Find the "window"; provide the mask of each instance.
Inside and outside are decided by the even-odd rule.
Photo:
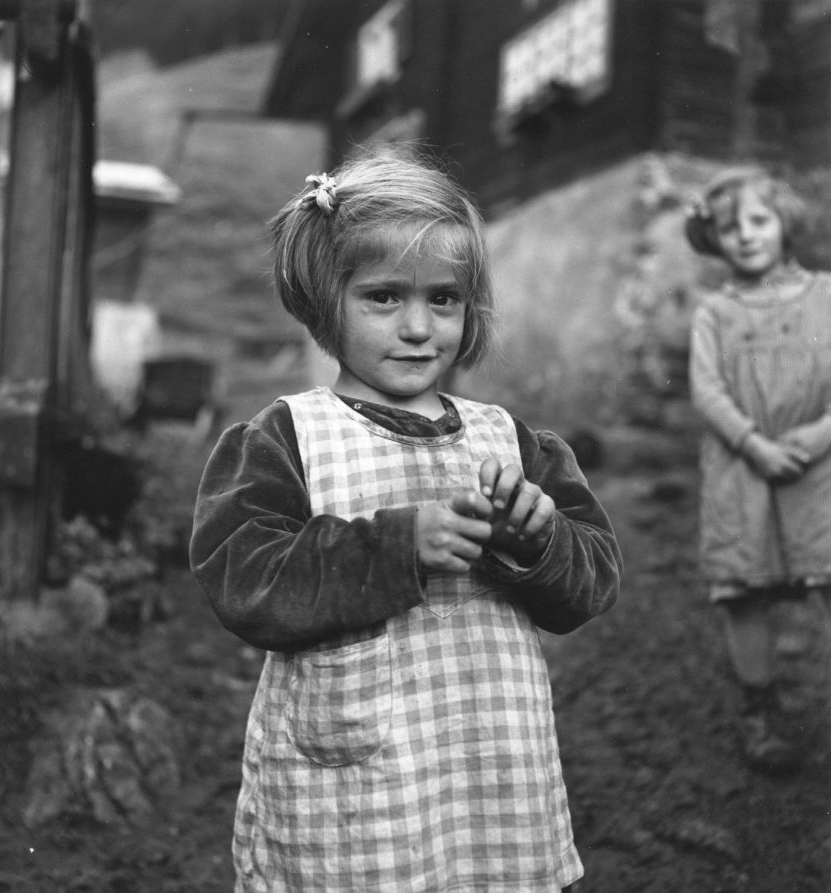
[[[527,106],[532,106],[542,98],[567,95],[578,101],[587,101],[605,89],[608,80],[611,8],[611,0],[567,0],[545,17],[507,43],[501,53],[498,111],[501,116],[519,115]]]
[[[390,0],[359,28],[357,36],[356,57],[356,87],[361,88],[370,87],[381,82],[388,82],[396,80],[400,72],[400,65],[407,53],[405,19],[407,8],[407,0]]]

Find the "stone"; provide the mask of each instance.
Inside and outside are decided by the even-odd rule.
[[[40,602],[45,608],[57,611],[61,616],[68,632],[79,633],[101,629],[107,624],[109,609],[109,601],[105,590],[97,583],[81,575],[74,575],[65,589],[44,590]]]
[[[30,829],[60,815],[79,814],[106,824],[146,825],[164,815],[167,803],[180,787],[179,734],[172,716],[153,700],[122,689],[93,689],[79,688],[72,691],[62,705],[44,716],[44,731],[36,745],[27,781],[23,811],[23,823]]]

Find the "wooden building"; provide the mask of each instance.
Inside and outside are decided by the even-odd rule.
[[[331,161],[336,162],[356,143],[401,137],[423,138],[459,163],[462,178],[490,214],[544,190],[644,151],[680,151],[711,158],[755,157],[792,163],[802,168],[827,163],[831,148],[831,2],[826,0],[429,0],[297,0],[266,102],[267,115],[323,121],[329,126]]]
[[[816,166],[827,166],[831,160],[831,0],[807,0],[793,5],[788,32],[789,38],[784,42],[780,102],[784,110],[787,138],[790,148],[790,155],[798,166],[809,169]]]

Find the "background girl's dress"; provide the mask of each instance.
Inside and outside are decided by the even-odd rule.
[[[691,380],[694,402],[708,423],[702,443],[701,549],[704,573],[714,582],[767,586],[807,578],[831,582],[831,451],[827,451],[795,481],[770,484],[752,469],[738,448],[753,429],[773,440],[796,425],[815,422],[831,410],[831,274],[810,274],[798,269],[791,274],[805,284],[792,298],[754,299],[752,292],[729,290],[707,296],[696,310],[693,321]]]

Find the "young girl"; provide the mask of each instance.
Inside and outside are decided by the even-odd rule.
[[[334,174],[308,177],[306,189],[272,220],[276,289],[285,306],[340,363],[336,384],[283,398],[223,434],[207,464],[197,500],[191,556],[194,570],[225,627],[268,653],[249,718],[234,838],[237,891],[499,891],[553,893],[571,884],[583,873],[572,835],[556,740],[548,676],[534,624],[564,634],[610,607],[619,591],[620,557],[611,527],[564,442],[550,432],[533,432],[502,409],[439,393],[438,382],[453,366],[475,363],[490,344],[492,304],[482,222],[470,201],[444,173],[414,157],[390,155],[355,159]]]
[[[804,221],[804,206],[785,184],[754,168],[727,170],[711,183],[687,222],[687,237],[697,252],[723,257],[732,274],[721,291],[704,297],[693,315],[691,350],[691,385],[693,401],[706,423],[702,447],[701,550],[712,601],[724,608],[728,654],[745,696],[740,728],[745,753],[752,766],[769,771],[792,769],[800,762],[801,750],[783,731],[773,669],[774,602],[787,598],[804,598],[813,590],[828,599],[831,588],[831,275],[807,272],[792,257],[793,238]]]

